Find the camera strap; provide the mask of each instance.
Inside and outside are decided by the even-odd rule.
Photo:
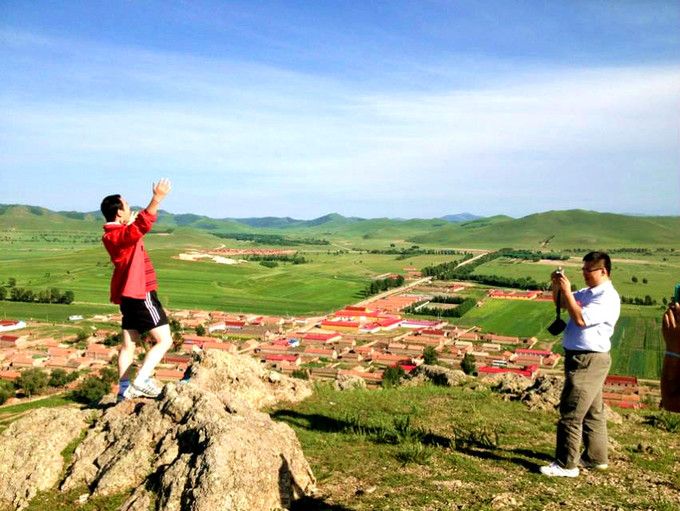
[[[561,290],[557,290],[556,305],[556,319],[560,319],[561,315]]]

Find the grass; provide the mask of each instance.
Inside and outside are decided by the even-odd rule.
[[[550,462],[554,448],[555,413],[529,412],[520,403],[503,401],[489,392],[460,388],[446,388],[429,385],[372,391],[360,390],[338,392],[325,385],[318,385],[315,394],[302,404],[273,410],[273,417],[289,424],[296,431],[319,482],[320,489],[327,505],[350,510],[389,509],[451,509],[456,504],[467,509],[490,509],[495,496],[510,493],[519,501],[522,509],[536,510],[562,502],[566,509],[602,509],[606,507],[669,509],[680,504],[677,491],[680,480],[675,465],[674,453],[680,446],[678,435],[634,421],[625,421],[623,425],[610,425],[610,433],[618,447],[611,462],[615,469],[608,473],[585,473],[578,479],[570,481],[545,479],[538,472],[538,466]],[[397,423],[406,432],[400,441],[385,442],[379,431],[397,429]],[[640,442],[653,445],[655,454],[634,452]],[[368,493],[356,489],[375,487],[376,491]],[[431,436],[440,439],[438,443],[426,442]]]
[[[557,505],[564,509],[676,509],[680,502],[680,474],[677,470],[677,452],[680,447],[674,417],[667,421],[664,414],[634,411],[625,412],[624,424],[609,424],[611,443],[609,473],[585,472],[575,480],[548,480],[538,473],[538,467],[551,461],[553,454],[556,416],[555,412],[529,411],[521,403],[505,401],[488,390],[466,387],[446,388],[429,384],[376,390],[335,391],[330,384],[318,383],[312,396],[303,402],[293,405],[281,405],[269,411],[272,417],[291,426],[295,431],[318,482],[319,495],[297,504],[292,509],[350,511],[400,509],[425,510],[458,508],[481,510],[493,508],[495,499],[503,500],[512,495],[522,509],[538,510]],[[64,494],[54,490],[39,494],[31,503],[29,510],[58,510],[77,509],[106,511],[117,509],[129,494],[124,493],[104,498],[92,498],[81,506],[76,499],[88,491],[84,487]],[[61,453],[67,458],[77,444],[77,440]]]
[[[0,408],[0,432],[4,430],[14,421],[18,419],[27,412],[34,409],[43,408],[51,408],[69,405],[73,405],[75,403],[64,394],[57,394],[48,397],[40,398],[30,401],[14,405],[5,405]]]
[[[555,312],[553,304],[547,302],[541,302],[514,300],[486,299],[482,307],[474,308],[467,313],[461,318],[455,318],[454,322],[459,324],[480,326],[484,332],[490,332],[502,335],[525,337],[536,337],[540,339],[555,340],[545,329],[554,319]]]
[[[621,315],[612,338],[612,365],[610,373],[615,374],[630,374],[645,378],[656,379],[660,377],[663,360],[664,342],[661,335],[660,326],[661,311],[656,308],[650,308],[627,306],[623,306]]]
[[[159,295],[165,305],[172,308],[198,308],[272,314],[310,314],[327,312],[359,300],[363,290],[373,277],[383,273],[401,271],[405,266],[414,265],[419,267],[448,260],[448,256],[417,256],[404,261],[393,255],[365,254],[329,254],[326,250],[303,252],[309,263],[300,265],[282,264],[275,268],[266,268],[254,262],[231,266],[205,261],[191,262],[174,259],[180,252],[195,248],[213,248],[218,245],[217,239],[211,240],[186,233],[180,235],[149,237],[147,247],[158,273]],[[83,310],[87,304],[104,305],[108,303],[111,267],[104,249],[100,246],[81,245],[77,248],[60,248],[51,244],[37,244],[30,252],[16,247],[0,254],[0,282],[14,276],[18,286],[38,290],[50,287],[73,290],[78,303],[62,310],[73,314],[77,305]]]
[[[191,262],[174,259],[181,251],[212,248],[222,243],[235,247],[253,247],[252,243],[218,239],[204,232],[179,227],[171,236],[148,236],[146,244],[156,267],[160,284],[159,296],[166,307],[172,309],[186,308],[280,315],[303,315],[327,313],[363,298],[361,293],[371,278],[384,273],[402,271],[405,266],[422,267],[457,258],[455,256],[423,255],[400,260],[394,255],[359,253],[333,253],[339,247],[302,247],[303,254],[310,262],[302,265],[281,264],[275,268],[266,268],[256,263],[228,266],[205,261]],[[1,231],[11,242],[0,236],[0,282],[12,277],[17,278],[17,285],[37,290],[49,287],[74,290],[77,301],[70,305],[25,304],[0,301],[0,317],[37,319],[48,322],[65,321],[70,314],[81,314],[86,317],[99,313],[117,312],[117,307],[108,304],[108,290],[111,267],[104,249],[92,240],[94,233],[84,230],[79,232]],[[658,320],[659,310],[654,307],[625,307],[613,342],[613,372],[657,379],[660,371]],[[540,303],[486,299],[483,307],[474,309],[462,318],[450,320],[461,325],[478,325],[486,332],[524,337],[534,337],[547,342],[557,341],[545,329],[554,317],[550,303]],[[627,253],[615,255],[614,272],[615,283],[621,294],[634,296],[650,295],[658,300],[670,293],[673,276],[680,266],[680,258],[670,251],[650,255]],[[499,258],[476,269],[478,273],[533,277],[540,282],[546,280],[553,266]],[[384,239],[359,236],[357,230],[355,237],[331,239],[348,247],[370,242],[383,248],[390,247]],[[563,264],[571,276],[580,266],[580,259],[576,256]],[[373,222],[373,226],[383,228],[390,222]],[[638,276],[638,284],[631,283],[632,274]],[[476,288],[471,293],[483,294],[483,288]],[[84,328],[90,324],[79,323],[73,328]],[[647,284],[641,284],[643,277],[649,279]],[[351,228],[360,229],[360,221]]]
[[[647,294],[660,303],[664,297],[668,298],[672,295],[675,281],[680,270],[680,260],[676,257],[668,257],[666,262],[661,256],[645,257],[638,254],[615,254],[612,269],[612,276],[615,287],[621,296],[644,298]],[[553,264],[537,263],[505,258],[500,258],[477,267],[474,273],[484,275],[499,275],[511,277],[531,277],[539,283],[548,283],[551,271],[559,266],[563,266],[567,275],[573,284],[579,288],[584,286],[580,270],[582,263],[580,257],[574,257],[567,261],[557,261]],[[633,275],[638,279],[637,283],[632,282]],[[646,284],[642,283],[643,278],[648,279]]]

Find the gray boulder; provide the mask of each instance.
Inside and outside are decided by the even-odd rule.
[[[0,506],[10,506],[16,510],[23,509],[38,492],[48,490],[57,484],[64,468],[64,460],[61,453],[88,425],[88,421],[92,413],[70,408],[43,408],[30,412],[11,424],[0,436]]]
[[[413,373],[414,376],[424,375],[429,380],[438,385],[449,386],[449,387],[462,385],[469,382],[475,378],[467,375],[463,372],[464,371],[451,369],[436,365],[432,365],[422,364],[415,369]]]

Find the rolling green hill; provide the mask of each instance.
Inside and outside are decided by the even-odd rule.
[[[493,221],[485,219],[460,225],[449,225],[437,230],[411,238],[415,243],[457,246],[501,247],[505,246],[533,248],[581,248],[601,247],[605,248],[626,247],[637,247],[676,246],[680,237],[680,217],[639,217],[579,210],[567,210],[534,214],[515,220],[501,217]]]
[[[680,237],[680,217],[640,217],[580,210],[541,212],[517,219],[502,215],[455,224],[443,219],[420,219],[398,220],[386,218],[365,219],[345,216],[334,213],[306,221],[277,217],[234,219],[215,219],[195,214],[172,214],[161,210],[157,228],[166,230],[180,227],[218,233],[263,233],[305,238],[336,238],[344,240],[380,240],[405,242],[429,246],[450,247],[460,246],[490,248],[508,246],[519,248],[550,249],[570,248],[669,247],[676,246]],[[67,231],[99,231],[102,221],[99,213],[54,212],[44,208],[22,205],[0,205],[0,229]]]

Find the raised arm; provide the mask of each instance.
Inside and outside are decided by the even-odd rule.
[[[159,205],[165,197],[171,190],[171,184],[169,180],[165,178],[163,178],[153,185],[152,189],[153,193],[152,198],[148,206],[145,208],[147,212],[153,215],[157,214]]]

